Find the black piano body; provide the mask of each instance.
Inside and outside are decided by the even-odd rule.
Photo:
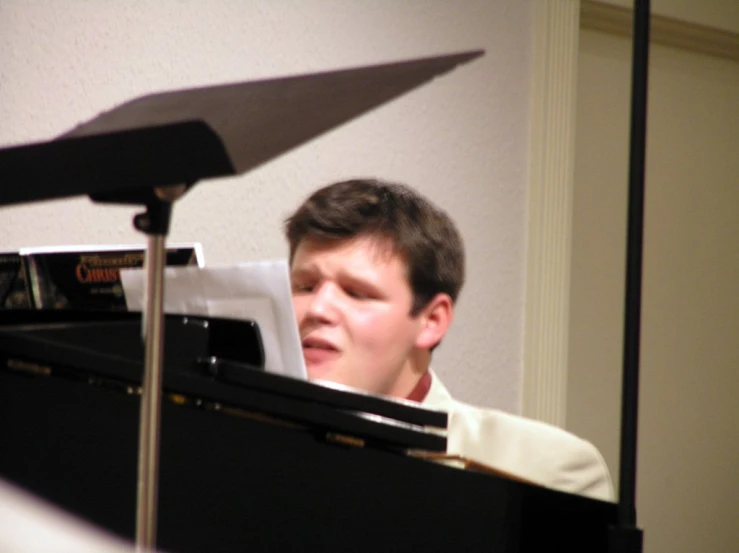
[[[445,427],[445,415],[376,397],[336,390],[259,370],[263,359],[257,328],[246,323],[240,328],[218,326],[215,322],[167,316],[160,451],[158,548],[175,553],[206,551],[448,551],[524,552],[541,551],[606,551],[608,527],[616,521],[616,505],[559,492],[485,473],[461,470],[405,455],[406,448],[444,451],[445,439],[418,427]],[[138,387],[143,373],[137,314],[52,313],[0,311],[0,476],[25,488],[123,537],[134,539],[135,521],[139,402]]]

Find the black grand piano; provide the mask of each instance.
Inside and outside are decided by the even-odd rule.
[[[167,321],[161,440],[158,545],[163,551],[469,551],[507,552],[550,551],[605,551],[608,525],[615,522],[616,505],[549,490],[483,471],[462,470],[406,455],[406,450],[445,451],[445,438],[427,428],[445,429],[447,415],[398,402],[326,387],[261,371],[258,328],[248,322],[221,321],[169,315]],[[141,374],[140,313],[29,312],[4,311],[0,331],[0,475],[117,534],[132,539],[134,534],[139,390]]]
[[[543,551],[606,551],[609,526],[615,522],[617,506],[512,480],[487,470],[461,470],[409,454],[414,451],[444,452],[446,415],[406,404],[263,372],[258,325],[168,315],[164,327],[157,537],[155,546],[164,551],[463,551],[518,552]],[[0,149],[0,206],[84,194],[96,201],[144,204],[148,211],[134,222],[139,230],[161,237],[166,235],[173,200],[200,179],[242,173],[479,55],[480,51],[327,73],[150,95],[121,106],[49,142]],[[135,313],[8,311],[0,313],[0,476],[123,537],[134,538],[140,406],[149,387],[142,375],[141,316]]]

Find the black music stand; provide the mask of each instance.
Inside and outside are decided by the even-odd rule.
[[[142,549],[156,546],[156,510],[160,405],[161,401],[164,271],[165,244],[173,203],[201,179],[242,174],[339,125],[483,54],[481,50],[455,54],[344,70],[159,93],[135,99],[82,124],[54,140],[8,148],[0,150],[0,206],[88,194],[94,201],[143,205],[147,210],[134,218],[134,227],[148,235],[147,258],[147,299],[145,309],[146,347],[141,406],[136,526],[136,545]]]
[[[641,553],[643,549],[643,530],[637,526],[636,497],[636,486],[639,391],[639,372],[641,321],[641,286],[642,282],[645,176],[649,41],[651,13],[650,0],[635,0],[633,23],[629,162],[625,296],[622,387],[619,497],[618,523],[611,528],[609,539],[609,553]]]

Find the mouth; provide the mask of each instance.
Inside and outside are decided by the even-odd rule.
[[[307,337],[302,340],[302,346],[304,350],[311,349],[321,350],[332,351],[338,352],[338,348],[334,344],[327,340],[321,338],[313,337]]]
[[[307,364],[319,364],[334,360],[340,355],[340,351],[335,345],[328,341],[320,338],[310,337],[306,337],[302,342],[303,355]]]

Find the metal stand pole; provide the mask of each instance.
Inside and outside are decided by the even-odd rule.
[[[618,525],[612,528],[609,535],[609,553],[640,553],[643,549],[643,531],[637,527],[636,506],[637,433],[638,421],[642,262],[643,258],[644,182],[646,152],[646,126],[650,16],[650,0],[635,0],[633,30],[632,89],[627,246],[625,315],[622,402],[620,476]]]
[[[145,338],[145,363],[141,394],[136,523],[136,551],[152,551],[156,545],[159,449],[160,417],[163,359],[164,316],[163,309],[164,287],[164,269],[166,262],[166,238],[171,212],[171,202],[162,202],[147,206],[146,213],[137,215],[134,221],[135,227],[149,235],[145,263],[147,274],[146,303],[144,314]]]

